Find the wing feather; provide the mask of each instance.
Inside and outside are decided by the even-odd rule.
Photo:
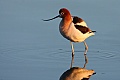
[[[90,31],[91,31],[87,26],[83,19],[80,18],[76,16],[73,17],[73,22],[76,28],[77,29],[83,33],[84,34]]]
[[[88,32],[91,33],[91,32],[95,32],[97,31],[93,31],[88,28],[86,23],[85,23],[83,19],[76,16],[73,16],[73,21],[74,25],[76,28],[77,29],[83,33],[84,34]]]
[[[91,31],[88,27],[86,27],[79,25],[75,25],[76,29],[77,29],[83,33],[84,34]]]

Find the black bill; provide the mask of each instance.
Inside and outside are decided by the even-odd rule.
[[[41,20],[45,21],[49,21],[57,18],[61,16],[59,15],[53,18],[45,20],[43,19]]]

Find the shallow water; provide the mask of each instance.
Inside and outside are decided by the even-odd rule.
[[[119,32],[120,26],[119,28],[120,22],[119,24],[120,15],[119,17],[120,12],[119,10],[120,4],[119,6],[120,1],[118,0],[110,0],[112,1],[106,0],[102,0],[94,1],[96,0],[84,1],[86,0],[80,1],[64,1],[62,0],[58,1],[54,0],[50,1],[46,0],[33,0],[35,1],[29,0],[1,0],[0,3],[0,80],[49,80],[58,80],[62,73],[69,69],[71,61],[71,51],[69,42],[60,35],[58,29],[58,25],[61,19],[57,19],[53,21],[48,22],[44,22],[40,19],[47,19],[55,16],[58,15],[58,11],[61,7],[65,7],[69,9],[71,12],[71,14],[79,16],[83,18],[87,23],[90,28],[97,31],[95,36],[91,37],[88,39],[86,41],[89,47],[88,54],[87,52],[88,61],[89,61],[86,67],[88,69],[94,69],[97,74],[91,77],[91,80],[119,80],[120,54],[120,41]],[[76,43],[74,44],[75,48],[75,60],[73,66],[76,66],[83,67],[84,63],[84,57],[83,53],[84,51],[84,47],[83,43]]]

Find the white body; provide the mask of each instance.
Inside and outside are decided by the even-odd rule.
[[[72,21],[69,26],[69,28],[68,26],[66,30],[66,26],[62,26],[63,22],[62,19],[59,25],[59,30],[62,36],[69,40],[73,42],[82,42],[87,38],[95,34],[93,32],[89,33],[91,32],[88,32],[84,34],[80,31],[77,29],[76,29],[74,25],[75,25]],[[87,27],[86,23],[84,22],[80,23],[79,24],[80,25],[85,25]],[[77,25],[78,25],[78,24],[77,24]]]

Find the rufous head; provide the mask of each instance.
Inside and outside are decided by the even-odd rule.
[[[59,11],[59,14],[61,18],[65,18],[66,16],[70,16],[70,12],[65,8],[61,8]]]

